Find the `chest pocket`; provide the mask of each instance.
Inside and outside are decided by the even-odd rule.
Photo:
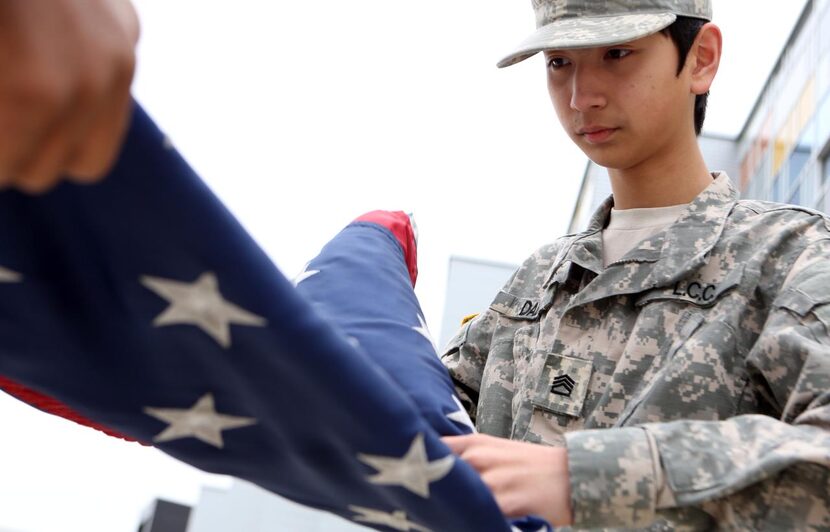
[[[541,317],[550,306],[553,295],[550,291],[541,298],[528,298],[513,295],[502,290],[490,305],[490,309],[499,314],[503,319],[502,323],[511,331],[512,361],[514,372],[513,383],[515,390],[525,390],[529,382],[534,376],[539,374],[538,364],[534,363],[536,344],[539,333]],[[513,398],[514,416],[517,414],[516,410],[526,394],[516,393]]]
[[[730,294],[743,291],[744,267],[738,267],[720,279],[709,281],[713,276],[702,275],[680,281],[671,286],[648,291],[635,301],[635,306],[640,308],[636,326],[627,350],[628,356],[635,360],[651,360],[640,372],[633,369],[628,375],[633,378],[619,384],[629,401],[613,423],[618,426],[688,418],[714,420],[734,415],[738,400],[747,380],[744,364],[745,351],[738,332],[741,313],[734,311],[741,307],[728,303]]]

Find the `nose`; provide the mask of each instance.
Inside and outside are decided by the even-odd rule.
[[[571,81],[571,92],[570,107],[575,110],[580,112],[584,112],[603,108],[606,104],[605,91],[608,87],[604,87],[600,72],[588,65],[584,64],[575,67]]]

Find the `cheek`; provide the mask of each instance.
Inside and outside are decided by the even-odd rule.
[[[673,91],[677,90],[671,83],[664,83],[660,80],[650,77],[638,82],[621,84],[617,94],[622,102],[628,102],[628,113],[629,117],[638,129],[646,130],[655,129],[662,129],[661,125],[667,121],[673,121],[677,113],[676,98]]]
[[[655,99],[659,99],[661,107],[666,111],[670,111],[686,101],[686,97],[689,93],[688,87],[681,78],[675,76],[673,71],[666,76],[654,79],[652,83],[652,90]]]
[[[569,119],[570,105],[570,95],[566,93],[565,89],[561,86],[557,86],[548,78],[547,86],[550,99],[559,120],[563,125],[567,124]]]

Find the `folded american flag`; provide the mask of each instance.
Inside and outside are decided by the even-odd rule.
[[[435,353],[414,293],[414,242],[405,216],[375,212],[350,225],[330,243],[293,284],[286,280],[169,144],[138,106],[122,155],[111,175],[97,186],[64,185],[37,198],[12,191],[0,192],[0,387],[42,409],[123,437],[152,445],[203,470],[244,478],[283,496],[383,531],[506,531],[511,529],[476,473],[440,442],[440,435],[465,433],[473,430]],[[530,518],[511,524],[518,530],[549,530],[544,522]]]

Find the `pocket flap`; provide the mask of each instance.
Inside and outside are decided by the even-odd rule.
[[[830,271],[820,270],[822,271],[804,270],[795,275],[788,288],[781,292],[775,299],[773,303],[773,307],[785,308],[803,318],[810,312],[824,324],[825,328],[830,332]]]
[[[774,307],[785,308],[803,318],[809,313],[812,313],[824,326],[830,332],[830,303],[822,298],[816,298],[796,289],[790,289],[780,294],[773,303]]]

